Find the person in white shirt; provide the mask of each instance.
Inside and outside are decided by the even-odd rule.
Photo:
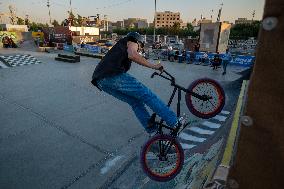
[[[222,75],[225,75],[226,73],[226,69],[229,62],[231,61],[232,57],[230,51],[229,53],[229,49],[226,49],[226,52],[223,59],[223,71]]]

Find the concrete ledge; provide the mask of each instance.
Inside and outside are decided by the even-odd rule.
[[[239,96],[232,124],[228,138],[221,163],[217,168],[212,179],[212,183],[215,181],[223,181],[223,183],[226,183],[228,177],[230,166],[231,165],[234,154],[234,148],[237,141],[238,133],[238,129],[240,125],[240,119],[242,108],[244,104],[245,93],[246,91],[248,81],[244,80],[242,84],[241,90]]]

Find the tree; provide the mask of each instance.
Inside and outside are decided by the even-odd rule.
[[[36,31],[40,30],[45,27],[49,27],[49,25],[47,23],[45,24],[32,22],[32,23],[29,24],[29,31]]]
[[[237,24],[233,26],[230,32],[230,39],[249,39],[247,38],[252,37],[257,38],[260,27],[260,22],[258,21],[256,21],[250,24]]]
[[[75,16],[72,11],[68,11],[69,18],[68,18],[71,23],[71,26],[76,26],[77,24],[77,20]]]
[[[25,21],[25,25],[29,25],[30,23],[30,22],[28,18],[26,18]]]
[[[82,15],[81,17],[78,13],[76,21],[77,26],[80,26],[81,28],[83,21]]]
[[[19,17],[17,17],[17,24],[20,25],[25,25],[25,23],[24,19],[23,19]]]
[[[53,20],[52,25],[55,27],[60,26],[60,25],[57,20]]]
[[[193,32],[194,28],[191,23],[187,23],[187,29],[189,32]]]

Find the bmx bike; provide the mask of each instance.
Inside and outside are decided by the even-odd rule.
[[[184,161],[184,152],[182,147],[177,138],[180,132],[188,126],[190,121],[183,125],[182,129],[180,125],[174,128],[165,125],[163,120],[156,120],[156,113],[153,113],[150,119],[152,123],[157,124],[158,127],[156,135],[147,141],[142,148],[140,159],[141,164],[144,171],[152,180],[163,182],[171,180],[178,175],[182,168]],[[171,82],[171,84],[174,88],[168,103],[168,106],[170,106],[176,93],[178,93],[177,106],[177,116],[180,117],[180,104],[182,91],[186,93],[185,98],[186,104],[191,113],[196,116],[204,119],[208,119],[213,117],[222,111],[225,103],[225,94],[223,88],[214,80],[207,78],[198,79],[191,84],[187,89],[177,84],[174,77],[165,70],[160,73],[154,72],[151,76],[152,79],[155,75],[157,75]],[[164,133],[163,129],[170,131],[170,134]]]

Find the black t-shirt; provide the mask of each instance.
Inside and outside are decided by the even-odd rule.
[[[113,76],[118,74],[127,72],[130,68],[131,64],[131,60],[128,58],[127,47],[127,38],[123,38],[116,43],[103,58],[96,67],[93,74],[92,78],[92,82],[93,84],[97,82],[98,80],[106,77]]]

